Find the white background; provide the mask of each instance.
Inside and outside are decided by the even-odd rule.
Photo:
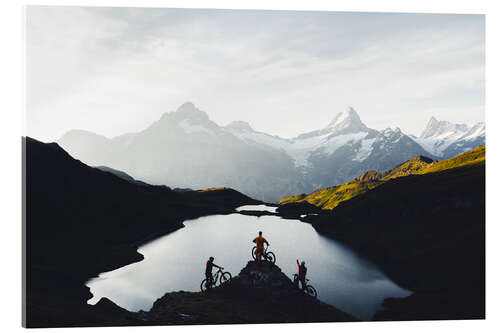
[[[236,330],[246,332],[271,329],[280,331],[297,332],[307,330],[334,330],[338,332],[442,332],[498,331],[500,327],[500,309],[498,286],[500,282],[498,252],[498,213],[496,209],[498,195],[496,191],[500,186],[498,173],[499,145],[499,101],[500,85],[499,76],[500,48],[500,14],[498,1],[423,0],[413,1],[382,0],[372,1],[353,0],[337,1],[294,0],[282,1],[273,0],[233,1],[203,1],[187,0],[181,1],[125,0],[47,1],[3,0],[1,5],[0,54],[0,97],[1,107],[0,112],[1,192],[1,257],[3,261],[1,279],[0,326],[10,331],[21,331],[21,137],[23,133],[24,110],[23,91],[23,6],[28,4],[35,5],[83,5],[106,6],[168,7],[313,10],[402,12],[449,13],[467,13],[486,14],[486,88],[487,165],[487,321],[458,321],[367,323],[298,324],[292,325],[244,325],[164,327],[147,328],[151,332],[169,331],[180,332],[204,332],[209,331],[228,332]],[[95,332],[112,332],[116,331],[137,332],[146,328],[108,328],[91,329]],[[57,332],[64,332],[70,329],[58,329]],[[90,329],[76,329],[86,331]]]

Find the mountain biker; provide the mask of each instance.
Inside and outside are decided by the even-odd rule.
[[[256,260],[259,265],[261,264],[262,257],[264,249],[264,243],[268,245],[269,247],[269,244],[267,240],[262,236],[262,231],[259,231],[259,236],[253,239],[253,241],[256,245]]]
[[[307,269],[305,265],[305,261],[303,261],[299,264],[298,258],[296,261],[298,268],[298,278],[296,284],[297,288],[298,286],[298,281],[300,281],[302,290],[304,290],[306,286],[305,279],[306,279]]]
[[[213,283],[213,279],[212,270],[214,266],[218,268],[223,269],[223,267],[219,266],[214,263],[214,257],[211,256],[207,262],[206,263],[205,275],[207,280],[211,286]]]

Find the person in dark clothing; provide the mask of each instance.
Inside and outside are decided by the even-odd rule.
[[[307,269],[305,265],[305,261],[303,261],[299,264],[298,258],[296,261],[298,268],[298,278],[296,282],[296,286],[298,287],[298,281],[300,281],[302,290],[304,290],[306,286],[306,280],[305,282],[307,271]]]
[[[212,271],[213,267],[221,268],[222,269],[224,267],[219,266],[214,263],[214,257],[210,257],[208,261],[206,263],[205,275],[207,280],[208,281],[210,286],[214,283],[213,278]]]

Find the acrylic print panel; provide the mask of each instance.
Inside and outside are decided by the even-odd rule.
[[[26,69],[25,206],[24,325],[28,327],[55,327],[376,321],[380,320],[485,319],[485,228],[484,15],[190,9],[29,6],[26,10]]]

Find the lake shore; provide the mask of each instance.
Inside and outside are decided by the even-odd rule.
[[[297,203],[284,205],[277,210],[286,216],[297,218],[304,214],[309,214],[303,221],[312,224],[319,233],[340,241],[375,263],[394,281],[404,288],[415,292],[411,296],[401,299],[387,299],[384,303],[384,309],[374,316],[374,320],[422,320],[485,319],[485,169],[484,162],[478,165],[418,176],[401,177],[348,201],[343,202],[332,211],[318,211],[317,207],[307,203]],[[310,216],[315,210],[318,215]]]
[[[231,189],[217,189],[177,193],[165,186],[138,186],[105,172],[88,166],[72,158],[56,144],[45,144],[27,137],[26,142],[27,189],[26,198],[26,222],[23,227],[26,238],[26,271],[24,324],[28,327],[59,327],[145,325],[140,313],[128,312],[105,298],[92,307],[86,303],[92,296],[85,284],[91,277],[144,259],[136,250],[140,244],[182,227],[183,221],[201,216],[235,213],[237,206],[263,204]],[[392,181],[337,207],[335,214],[319,214],[317,208],[308,206],[299,211],[298,218],[313,225],[321,233],[341,241],[376,263],[397,283],[414,291],[415,295],[402,300],[387,300],[383,311],[374,317],[378,320],[458,319],[484,319],[484,165],[446,173],[404,178]],[[283,218],[293,218],[294,213],[279,213]],[[405,230],[399,230],[400,220],[408,223]],[[373,225],[374,214],[383,224]],[[431,304],[446,304],[439,308]],[[463,271],[464,262],[469,266]],[[353,221],[361,222],[353,226]]]

